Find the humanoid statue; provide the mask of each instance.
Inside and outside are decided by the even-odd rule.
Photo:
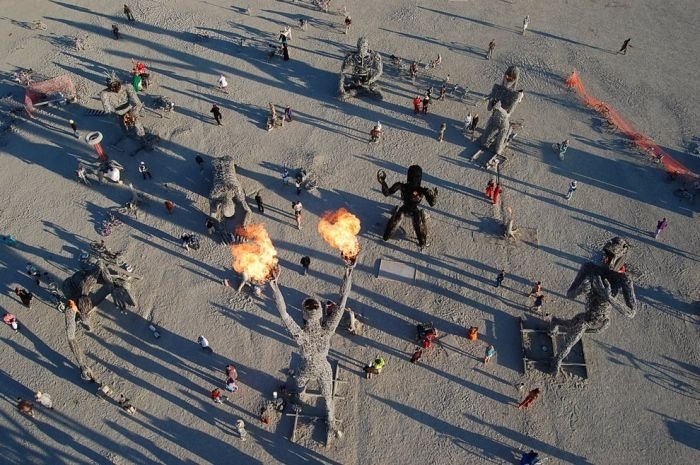
[[[341,68],[339,84],[339,97],[344,101],[362,94],[368,94],[379,99],[383,99],[383,95],[377,82],[383,72],[383,66],[381,56],[376,52],[369,49],[369,45],[366,38],[362,37],[358,39],[356,52],[351,52],[346,55]]]
[[[591,262],[584,263],[567,292],[567,297],[574,298],[585,293],[586,297],[585,312],[577,315],[572,320],[563,320],[553,321],[552,333],[557,333],[560,325],[565,327],[566,337],[562,348],[553,360],[553,368],[557,374],[562,363],[576,343],[581,339],[584,333],[598,333],[603,331],[609,326],[611,309],[615,308],[629,318],[633,318],[637,310],[637,303],[632,280],[624,271],[624,258],[630,246],[623,238],[615,237],[606,243],[603,249],[604,256],[602,265]],[[621,291],[624,302],[618,300],[617,294]]]
[[[524,96],[523,90],[514,90],[519,78],[520,72],[516,66],[511,66],[505,72],[502,84],[495,84],[488,98],[488,104],[487,109],[492,112],[480,139],[480,143],[482,147],[498,155],[500,155],[507,145],[512,129],[510,123],[510,117]]]
[[[421,186],[422,176],[422,168],[416,164],[409,167],[407,175],[407,183],[396,182],[389,188],[386,182],[386,173],[382,170],[377,171],[377,178],[381,185],[383,196],[389,196],[400,191],[403,205],[396,207],[386,227],[383,238],[387,242],[401,223],[403,219],[404,215],[410,215],[412,219],[419,246],[424,248],[427,244],[427,221],[425,213],[419,206],[425,196],[430,206],[434,206],[436,202],[438,193],[437,188],[429,189]]]
[[[235,205],[234,200],[238,202],[244,210],[244,217],[242,223],[245,227],[249,216],[252,212],[245,198],[245,192],[237,176],[233,157],[229,156],[225,156],[214,160],[214,176],[212,188],[209,195],[210,203],[210,217],[220,222],[224,218],[230,218],[234,216],[235,212]]]
[[[302,365],[295,377],[297,385],[296,390],[299,395],[304,393],[309,382],[315,380],[319,382],[322,395],[326,403],[328,425],[331,432],[338,433],[338,428],[335,419],[335,400],[333,396],[333,377],[332,368],[328,360],[331,338],[335,333],[345,310],[352,283],[352,273],[357,262],[356,258],[351,261],[345,260],[345,267],[344,278],[340,291],[341,295],[339,304],[335,307],[326,320],[322,322],[324,311],[320,301],[311,297],[306,298],[302,304],[302,312],[305,323],[303,328],[298,325],[287,312],[286,304],[277,283],[279,270],[277,269],[273,278],[270,282],[277,309],[286,328],[298,346],[302,360]]]
[[[108,114],[115,113],[121,117],[125,127],[134,127],[138,136],[143,137],[145,134],[145,130],[139,118],[143,105],[132,85],[123,85],[113,72],[107,80],[107,86],[104,90],[100,92],[100,99],[102,103],[104,113]]]

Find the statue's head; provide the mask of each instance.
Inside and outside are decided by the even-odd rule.
[[[418,165],[413,165],[409,167],[407,175],[407,184],[412,187],[420,187],[422,180],[422,168]]]
[[[307,323],[307,325],[311,324],[313,325],[320,324],[323,315],[322,306],[319,300],[309,297],[304,300],[302,304],[302,314],[303,318]]]
[[[357,42],[357,49],[361,57],[367,56],[369,52],[369,45],[368,40],[364,37],[360,37]]]
[[[627,252],[631,245],[625,240],[619,237],[615,237],[606,243],[603,249],[604,256],[603,261],[608,268],[614,271],[618,271],[625,264],[624,260]]]

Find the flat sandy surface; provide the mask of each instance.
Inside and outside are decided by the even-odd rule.
[[[522,450],[536,449],[552,464],[691,464],[700,462],[700,350],[697,343],[700,264],[697,207],[677,199],[662,170],[626,144],[623,135],[602,129],[600,117],[562,85],[574,67],[590,93],[613,106],[628,121],[697,173],[700,163],[686,148],[700,132],[697,38],[700,11],[695,0],[408,1],[404,0],[346,1],[354,25],[346,36],[337,4],[325,14],[305,2],[144,0],[131,2],[137,21],[127,24],[118,1],[3,0],[0,22],[2,73],[30,67],[46,77],[70,73],[81,94],[81,103],[39,112],[34,120],[18,122],[19,133],[0,135],[0,233],[17,237],[17,247],[0,246],[0,308],[18,315],[20,333],[0,327],[0,454],[2,463],[33,464],[485,464],[517,463]],[[229,247],[205,234],[212,157],[234,155],[248,195],[261,189],[267,210],[252,221],[265,223],[281,258],[280,284],[293,316],[300,321],[299,304],[306,294],[334,300],[343,274],[341,259],[315,232],[320,214],[343,206],[361,217],[363,254],[349,302],[368,326],[360,337],[339,328],[330,355],[341,363],[338,409],[345,436],[324,448],[322,424],[301,425],[299,444],[290,443],[290,419],[268,428],[258,421],[258,405],[283,383],[295,348],[269,297],[255,299],[220,284],[225,277],[238,284]],[[82,131],[102,130],[107,154],[125,166],[124,177],[153,199],[138,220],[130,218],[105,240],[111,249],[122,250],[143,280],[133,284],[138,306],[123,314],[108,299],[93,314],[94,330],[78,336],[99,379],[132,399],[138,413],[129,415],[95,395],[97,385],[83,381],[66,341],[64,317],[50,305],[46,286],[38,287],[23,271],[29,261],[59,282],[78,270],[80,252],[88,249],[107,210],[129,200],[129,191],[111,184],[78,185],[74,176],[79,161],[95,162],[93,149],[72,136],[66,120],[73,118]],[[565,293],[581,264],[598,257],[602,245],[613,236],[624,236],[633,246],[627,259],[636,287],[640,310],[632,321],[614,311],[608,331],[584,337],[589,374],[587,381],[523,371],[518,318],[526,314],[531,283],[543,280],[547,311],[564,319],[583,311],[583,299],[569,300]],[[485,97],[510,64],[521,66],[525,97],[512,118],[524,125],[511,147],[501,178],[517,227],[536,229],[538,246],[497,240],[502,210],[487,203],[483,193],[490,174],[467,160],[479,148],[459,132],[468,111],[487,119]],[[125,136],[114,115],[90,116],[85,108],[101,109],[98,95],[111,71],[126,79],[134,58],[149,64],[156,81],[142,99],[162,94],[173,98],[177,112],[166,119],[148,110],[143,124],[163,138],[154,152],[139,151],[134,136]],[[408,165],[421,164],[426,186],[440,189],[436,207],[428,207],[431,246],[419,252],[410,222],[388,243],[380,236],[398,197],[383,198],[375,174],[383,168],[392,182],[404,180]],[[385,59],[384,101],[362,99],[342,103],[335,97],[341,60],[363,34]],[[435,103],[429,116],[413,116],[410,99],[447,76],[471,90],[464,103],[451,97]],[[443,338],[416,366],[409,363],[417,322],[433,321]],[[293,187],[282,187],[279,174],[284,166],[311,170],[321,187],[297,197]],[[426,63],[440,54],[443,66],[420,73],[415,85],[391,63],[390,54]],[[415,267],[418,277],[411,283],[376,278],[382,257]],[[211,402],[209,392],[223,384],[226,363],[238,366],[240,390],[222,405]],[[264,131],[268,102],[292,106],[297,118],[283,129]],[[37,389],[53,395],[54,412],[37,406],[35,419],[17,412],[15,397],[30,398]],[[265,55],[285,23],[294,26],[289,62]],[[389,361],[382,375],[366,381],[361,366],[380,354]],[[24,308],[11,290],[23,285],[38,296],[31,310]],[[542,397],[526,412],[516,409],[526,390],[542,388]],[[186,252],[179,243],[185,231],[202,235],[202,249]],[[296,230],[290,202],[299,198],[304,204],[304,229]],[[367,133],[378,120],[385,129],[383,142],[369,146]],[[6,78],[0,90],[21,103],[23,88]],[[213,100],[222,107],[225,127],[215,127],[209,111]],[[236,419],[245,419],[250,437],[243,444],[233,432]],[[572,143],[562,162],[550,146],[568,137]],[[312,257],[311,274],[303,278],[298,264],[302,254]],[[136,170],[140,160],[149,164],[154,180],[143,181]],[[666,216],[670,225],[657,241],[652,237],[656,222]],[[195,342],[200,333],[208,337],[215,354],[205,354]],[[215,91],[219,72],[228,76],[229,95]],[[490,365],[480,363],[489,342],[499,351]],[[508,271],[504,286],[496,290],[492,282],[501,267]],[[467,342],[465,327],[479,326],[480,341]],[[71,38],[87,34],[87,48],[77,52]],[[572,178],[579,188],[569,202],[562,198]],[[633,47],[626,56],[614,54],[628,36]],[[434,140],[441,122],[449,125],[444,143]],[[484,60],[486,45],[496,39],[494,60]],[[152,318],[163,335],[156,340],[147,327]],[[531,16],[529,32],[520,35],[523,16]],[[109,29],[119,23],[122,39],[115,42]],[[167,198],[177,205],[171,216],[162,205]],[[206,168],[201,175],[194,159],[203,156]],[[309,19],[307,32],[296,27],[301,17]],[[31,29],[34,19],[46,23],[46,30]],[[195,32],[209,32],[208,40],[195,41]]]

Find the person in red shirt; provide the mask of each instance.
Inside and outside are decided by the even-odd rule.
[[[488,182],[485,193],[487,197],[488,198],[492,200],[493,200],[493,195],[495,187],[494,179],[493,181],[492,179]]]
[[[540,393],[540,389],[536,387],[536,389],[531,390],[523,401],[518,405],[518,409],[523,409],[527,408],[539,397]]]
[[[422,100],[420,96],[416,96],[413,100],[414,112],[416,114],[420,113],[421,110]]]
[[[496,185],[493,192],[493,197],[492,197],[494,205],[498,204],[501,193],[502,195],[503,189],[501,188],[500,184],[501,183],[497,184]]]

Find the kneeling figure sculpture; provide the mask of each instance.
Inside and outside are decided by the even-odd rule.
[[[362,37],[357,41],[357,51],[348,53],[345,58],[341,68],[339,84],[339,93],[340,99],[344,101],[362,94],[368,94],[379,99],[383,99],[383,95],[377,82],[383,72],[383,66],[381,56],[376,52],[369,49],[369,45],[366,38]]]

